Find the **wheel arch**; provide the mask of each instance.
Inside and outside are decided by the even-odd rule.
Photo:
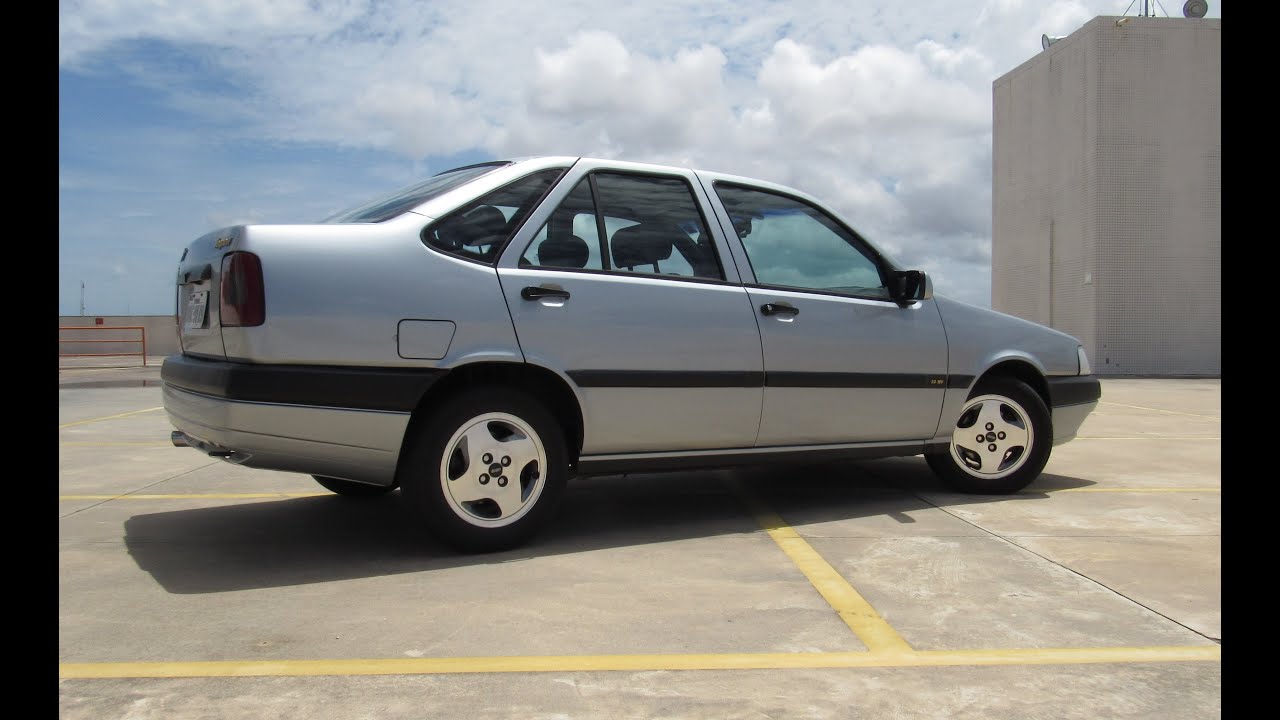
[[[1005,377],[1022,381],[1032,388],[1043,401],[1046,408],[1052,408],[1051,399],[1047,380],[1041,369],[1027,359],[1014,357],[1000,360],[985,370],[976,380],[973,387],[977,387],[983,380],[994,377]]]
[[[564,432],[571,466],[576,465],[582,446],[585,426],[579,399],[569,383],[555,372],[541,366],[517,362],[489,362],[481,361],[455,367],[429,387],[415,406],[401,443],[398,461],[403,461],[411,438],[415,436],[419,425],[430,416],[432,408],[438,406],[447,398],[466,389],[481,386],[494,386],[515,388],[528,393],[544,405],[560,423]]]

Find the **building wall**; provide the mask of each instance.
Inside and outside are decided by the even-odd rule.
[[[59,316],[59,328],[78,327],[104,327],[141,326],[146,329],[147,356],[151,357],[164,356],[180,352],[175,315],[157,316]],[[133,343],[60,343],[60,353],[113,353],[118,352],[131,353],[141,351],[141,345]],[[110,339],[131,340],[139,338],[139,331],[109,330],[79,331],[75,330],[59,330],[59,340],[74,340],[84,338],[99,340]],[[99,317],[103,321],[100,326],[95,323]],[[121,357],[121,362],[128,361],[129,357]]]
[[[1099,374],[1220,374],[1220,155],[1220,20],[1131,17],[1117,27],[1118,17],[1099,17],[993,83],[993,308],[1046,324],[1080,337]]]

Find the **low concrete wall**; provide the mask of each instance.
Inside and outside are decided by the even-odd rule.
[[[146,336],[146,352],[149,357],[166,356],[180,352],[177,330],[177,321],[174,315],[149,316],[59,316],[59,328],[95,327],[100,328],[112,328],[126,326],[143,326]],[[132,353],[141,351],[141,343],[93,343],[59,342],[59,354],[100,353]],[[91,339],[96,340],[139,340],[139,332],[135,330],[75,330],[59,329],[59,340]],[[123,363],[132,359],[126,356],[118,358]],[[81,358],[65,358],[67,363]]]

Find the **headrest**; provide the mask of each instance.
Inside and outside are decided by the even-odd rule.
[[[539,265],[545,267],[584,268],[588,262],[590,251],[586,241],[575,235],[561,235],[546,238],[538,247],[537,256]]]
[[[615,267],[630,268],[643,265],[650,265],[669,258],[673,247],[673,238],[670,232],[649,225],[635,225],[616,230],[611,241],[611,250]]]

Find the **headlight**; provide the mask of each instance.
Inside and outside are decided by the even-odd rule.
[[[1082,346],[1078,346],[1079,375],[1091,375],[1091,368],[1085,351]]]

